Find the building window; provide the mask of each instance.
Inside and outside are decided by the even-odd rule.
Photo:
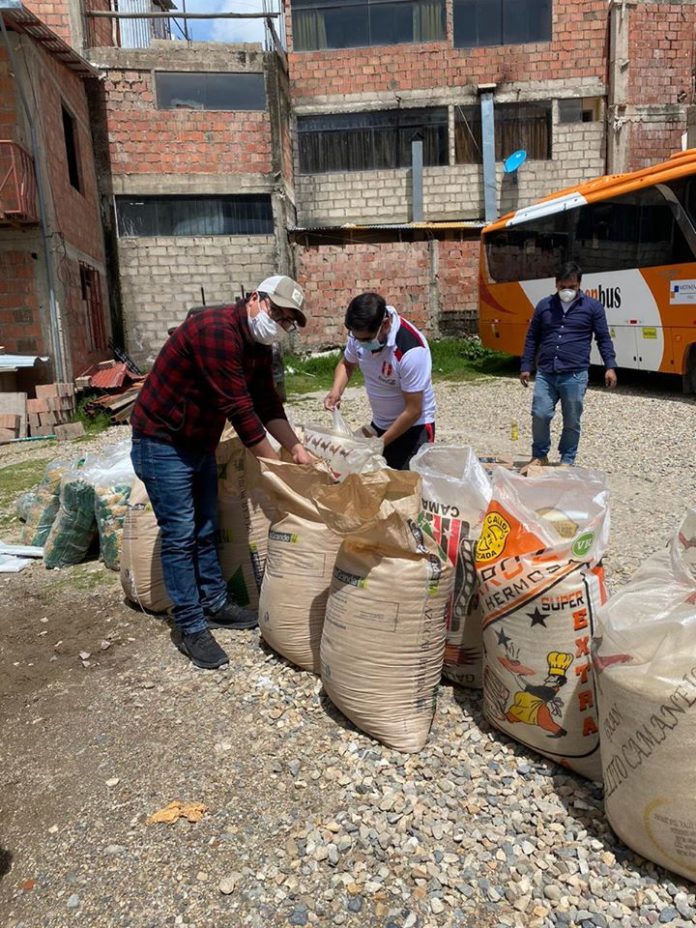
[[[530,160],[547,160],[551,158],[552,150],[551,142],[552,134],[551,102],[545,101],[537,103],[511,104],[497,104],[494,111],[495,131],[495,156],[497,161],[501,161],[515,151],[521,149],[525,150]],[[455,112],[455,159],[457,164],[482,163],[481,113],[479,105],[457,106]]]
[[[424,109],[409,109],[304,117],[298,118],[299,162],[301,174],[407,168],[412,165],[411,142],[418,139],[423,140],[423,162],[425,166],[448,165],[448,120],[446,107]]]
[[[70,184],[78,191],[82,190],[79,151],[77,133],[77,124],[75,119],[66,108],[62,105],[62,118],[67,165]]]
[[[116,197],[118,232],[120,237],[238,235],[272,235],[274,230],[270,195],[214,196]]]
[[[157,106],[160,109],[234,110],[264,110],[266,106],[264,77],[263,73],[199,72],[155,72],[155,79]]]
[[[81,296],[89,342],[90,351],[104,351],[107,346],[107,339],[100,275],[96,269],[85,263],[80,262],[79,266],[80,276]]]
[[[445,0],[292,0],[293,46],[295,51],[304,51],[439,41],[446,37]]]
[[[559,124],[566,124],[584,122],[595,122],[600,120],[601,108],[601,100],[598,98],[574,98],[570,99],[558,99]]]
[[[454,0],[453,14],[454,18],[454,46],[462,48],[543,42],[551,41],[551,22],[552,0]]]

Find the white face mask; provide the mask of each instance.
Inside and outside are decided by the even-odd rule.
[[[570,303],[574,301],[577,296],[577,290],[572,289],[568,288],[565,288],[558,291],[558,294],[561,301],[565,303]]]
[[[256,342],[268,346],[283,341],[287,334],[282,326],[270,317],[270,316],[263,308],[253,317],[249,317],[248,320],[251,334]]]

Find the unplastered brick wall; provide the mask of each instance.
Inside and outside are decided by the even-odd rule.
[[[112,172],[118,174],[268,173],[272,171],[271,129],[268,111],[227,111],[157,108],[155,78],[155,71],[207,71],[259,73],[264,71],[264,57],[261,51],[235,52],[223,46],[200,42],[178,50],[177,43],[160,41],[147,50],[96,49],[93,55],[104,76],[105,113]]]
[[[276,271],[277,252],[275,236],[210,236],[178,237],[120,238],[118,247],[123,315],[127,349],[138,362],[152,363],[165,339],[169,325],[182,321],[190,307],[201,304],[201,287],[204,287],[206,304],[232,302],[244,286],[246,292],[254,289],[262,279]]]
[[[421,242],[349,243],[338,245],[295,245],[295,256],[298,280],[305,289],[308,323],[301,336],[301,346],[326,347],[341,345],[345,342],[346,332],[343,322],[347,305],[354,296],[364,291],[376,291],[430,337],[438,335],[442,315],[454,312],[475,314],[477,307],[478,242],[425,241]]]
[[[682,149],[682,136],[687,127],[686,107],[677,105],[669,108],[655,107],[650,110],[646,107],[640,107],[630,114],[630,121],[621,129],[628,132],[629,170],[637,170],[667,159]]]
[[[52,223],[59,235],[98,263],[104,263],[103,237],[98,203],[96,178],[87,100],[84,82],[73,72],[34,46],[28,38],[24,37],[22,43],[30,69],[32,86],[38,99],[38,112],[53,212]],[[70,114],[75,130],[79,180],[79,191],[71,183],[69,173],[62,113],[63,107]]]
[[[0,50],[0,138],[4,139],[17,140],[17,102],[15,80],[10,71],[6,49],[2,46]]]
[[[76,45],[75,38],[72,33],[70,13],[70,0],[27,0],[25,5],[46,25],[68,44]]]
[[[628,7],[629,24],[629,102],[636,105],[656,104],[660,105],[693,102],[693,55],[695,36],[696,8],[692,2],[669,3],[639,2]]]
[[[440,42],[421,43],[307,52],[293,52],[291,0],[286,0],[285,5],[292,93],[295,100],[335,93],[348,94],[381,91],[399,91],[420,88],[532,81],[550,77],[567,80],[593,77],[604,80],[606,69],[607,4],[604,0],[553,0],[552,42],[472,48],[454,48],[452,34],[452,0],[447,0],[447,38]]]
[[[39,299],[36,282],[36,274],[41,272],[38,261],[26,247],[6,247],[4,242],[0,240],[0,342],[8,353],[24,353],[31,354],[44,352],[46,347],[41,326]]]

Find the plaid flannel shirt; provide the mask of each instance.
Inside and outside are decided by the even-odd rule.
[[[163,346],[140,392],[131,417],[131,424],[134,432],[179,446],[196,450],[213,450],[218,444],[227,418],[246,446],[254,445],[266,437],[265,423],[273,419],[286,418],[283,406],[275,390],[272,373],[272,348],[254,342],[249,331],[245,301],[240,301],[233,305],[208,308],[190,317],[178,327]]]

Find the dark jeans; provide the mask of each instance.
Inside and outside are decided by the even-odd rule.
[[[214,612],[227,602],[227,592],[216,548],[217,512],[217,471],[214,453],[189,451],[164,442],[154,440],[136,433],[133,437],[131,457],[136,474],[144,483],[161,531],[161,556],[165,585],[173,606],[173,618],[182,634],[191,634],[207,628],[205,613]]]
[[[383,452],[387,465],[391,468],[401,470],[407,470],[411,460],[422,445],[435,441],[435,423],[413,426],[388,445]],[[387,431],[371,423],[371,426],[380,437]]]

